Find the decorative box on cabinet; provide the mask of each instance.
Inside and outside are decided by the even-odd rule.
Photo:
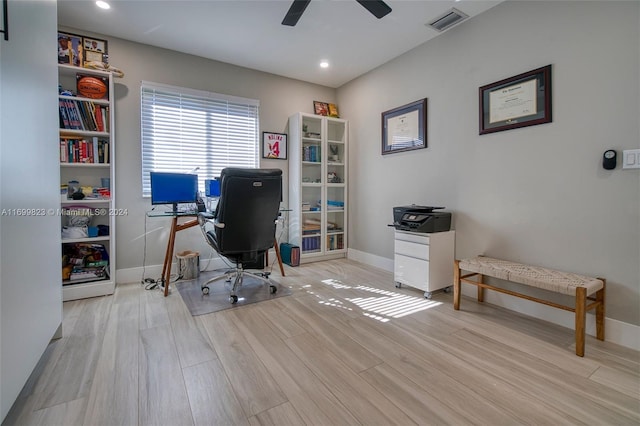
[[[394,280],[398,288],[404,284],[424,291],[425,298],[430,298],[434,291],[450,287],[453,283],[453,268],[455,241],[455,231],[451,231],[432,233],[418,233],[396,230],[394,242]]]
[[[297,113],[289,118],[290,157],[289,166],[289,205],[291,210],[289,225],[289,242],[300,247],[301,253],[301,262],[331,259],[345,256],[347,248],[347,185],[348,121],[340,119],[304,113]]]
[[[66,65],[58,65],[59,85],[65,90],[76,92],[78,74],[92,76],[101,80],[107,85],[107,94],[105,99],[87,98],[80,96],[59,95],[60,128],[59,133],[60,155],[60,178],[61,186],[77,180],[79,187],[104,188],[108,185],[109,190],[94,194],[84,199],[74,200],[61,193],[61,204],[60,208],[61,228],[69,225],[71,218],[77,215],[90,216],[90,226],[86,235],[74,235],[74,231],[62,235],[62,284],[64,301],[112,294],[115,289],[115,217],[118,212],[115,208],[115,175],[114,168],[115,148],[113,76],[109,73]],[[69,277],[70,270],[76,271]]]

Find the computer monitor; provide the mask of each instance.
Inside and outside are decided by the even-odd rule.
[[[150,172],[151,192],[151,205],[172,204],[174,213],[178,211],[178,204],[183,203],[195,203],[197,198],[198,184],[198,175],[193,174],[162,172]]]
[[[216,179],[206,179],[205,182],[205,195],[208,197],[219,197],[220,195],[220,182],[218,178],[214,178]]]

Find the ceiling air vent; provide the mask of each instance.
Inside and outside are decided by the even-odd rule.
[[[430,22],[426,24],[426,25],[431,27],[438,31],[443,31],[467,19],[468,15],[454,8],[452,8],[442,15]]]

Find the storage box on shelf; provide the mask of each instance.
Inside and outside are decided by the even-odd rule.
[[[297,113],[289,118],[290,151],[289,176],[290,187],[289,200],[291,210],[289,228],[289,241],[301,248],[301,262],[320,260],[342,257],[346,256],[347,202],[347,154],[348,122],[344,120],[304,113]]]
[[[115,216],[114,191],[115,185],[113,161],[115,157],[113,76],[109,73],[65,65],[58,65],[60,94],[58,103],[60,123],[59,133],[61,200],[60,210],[62,237],[62,271],[63,301],[112,294],[115,288]],[[106,87],[106,93],[85,97],[77,91],[77,81],[84,76],[92,76],[103,82]]]

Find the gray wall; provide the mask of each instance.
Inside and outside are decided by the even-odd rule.
[[[640,170],[621,170],[621,149],[639,148],[640,87],[639,50],[640,4],[636,2],[505,2],[338,89],[338,101],[342,114],[351,121],[349,249],[393,259],[393,230],[385,226],[392,221],[392,207],[411,203],[445,206],[454,213],[457,258],[483,254],[607,278],[607,317],[636,325],[640,324]],[[553,65],[553,123],[478,136],[478,87],[549,64]],[[380,112],[426,97],[428,101],[428,149],[381,156]],[[619,152],[619,168],[608,172],[601,167],[602,153],[610,147]]]
[[[335,90],[298,81],[177,52],[96,34],[100,38],[108,40],[110,63],[124,71],[124,78],[115,79],[116,102],[115,106],[116,152],[116,208],[128,210],[128,215],[116,218],[117,270],[129,270],[125,276],[130,279],[135,268],[155,266],[152,271],[159,271],[158,265],[162,265],[170,224],[167,218],[147,218],[145,213],[151,209],[150,198],[142,198],[141,189],[140,102],[140,82],[144,80],[260,100],[260,131],[267,131],[288,133],[288,116],[300,111],[313,113],[313,100],[335,102]],[[204,259],[213,256],[198,227],[178,232],[175,251],[190,250],[199,251]],[[286,197],[288,161],[264,159],[261,163],[262,167],[281,168],[284,173],[284,188]],[[72,32],[89,35],[86,31],[66,28]],[[158,273],[151,273],[151,277],[157,277]],[[137,270],[133,275],[137,278]]]
[[[4,419],[18,394],[62,321],[62,295],[60,261],[60,218],[48,211],[59,208],[58,121],[56,40],[56,3],[49,1],[9,2],[9,41],[0,40],[0,209],[4,212],[0,217],[0,397],[1,406],[0,419]],[[26,215],[16,216],[13,211],[32,212]]]

